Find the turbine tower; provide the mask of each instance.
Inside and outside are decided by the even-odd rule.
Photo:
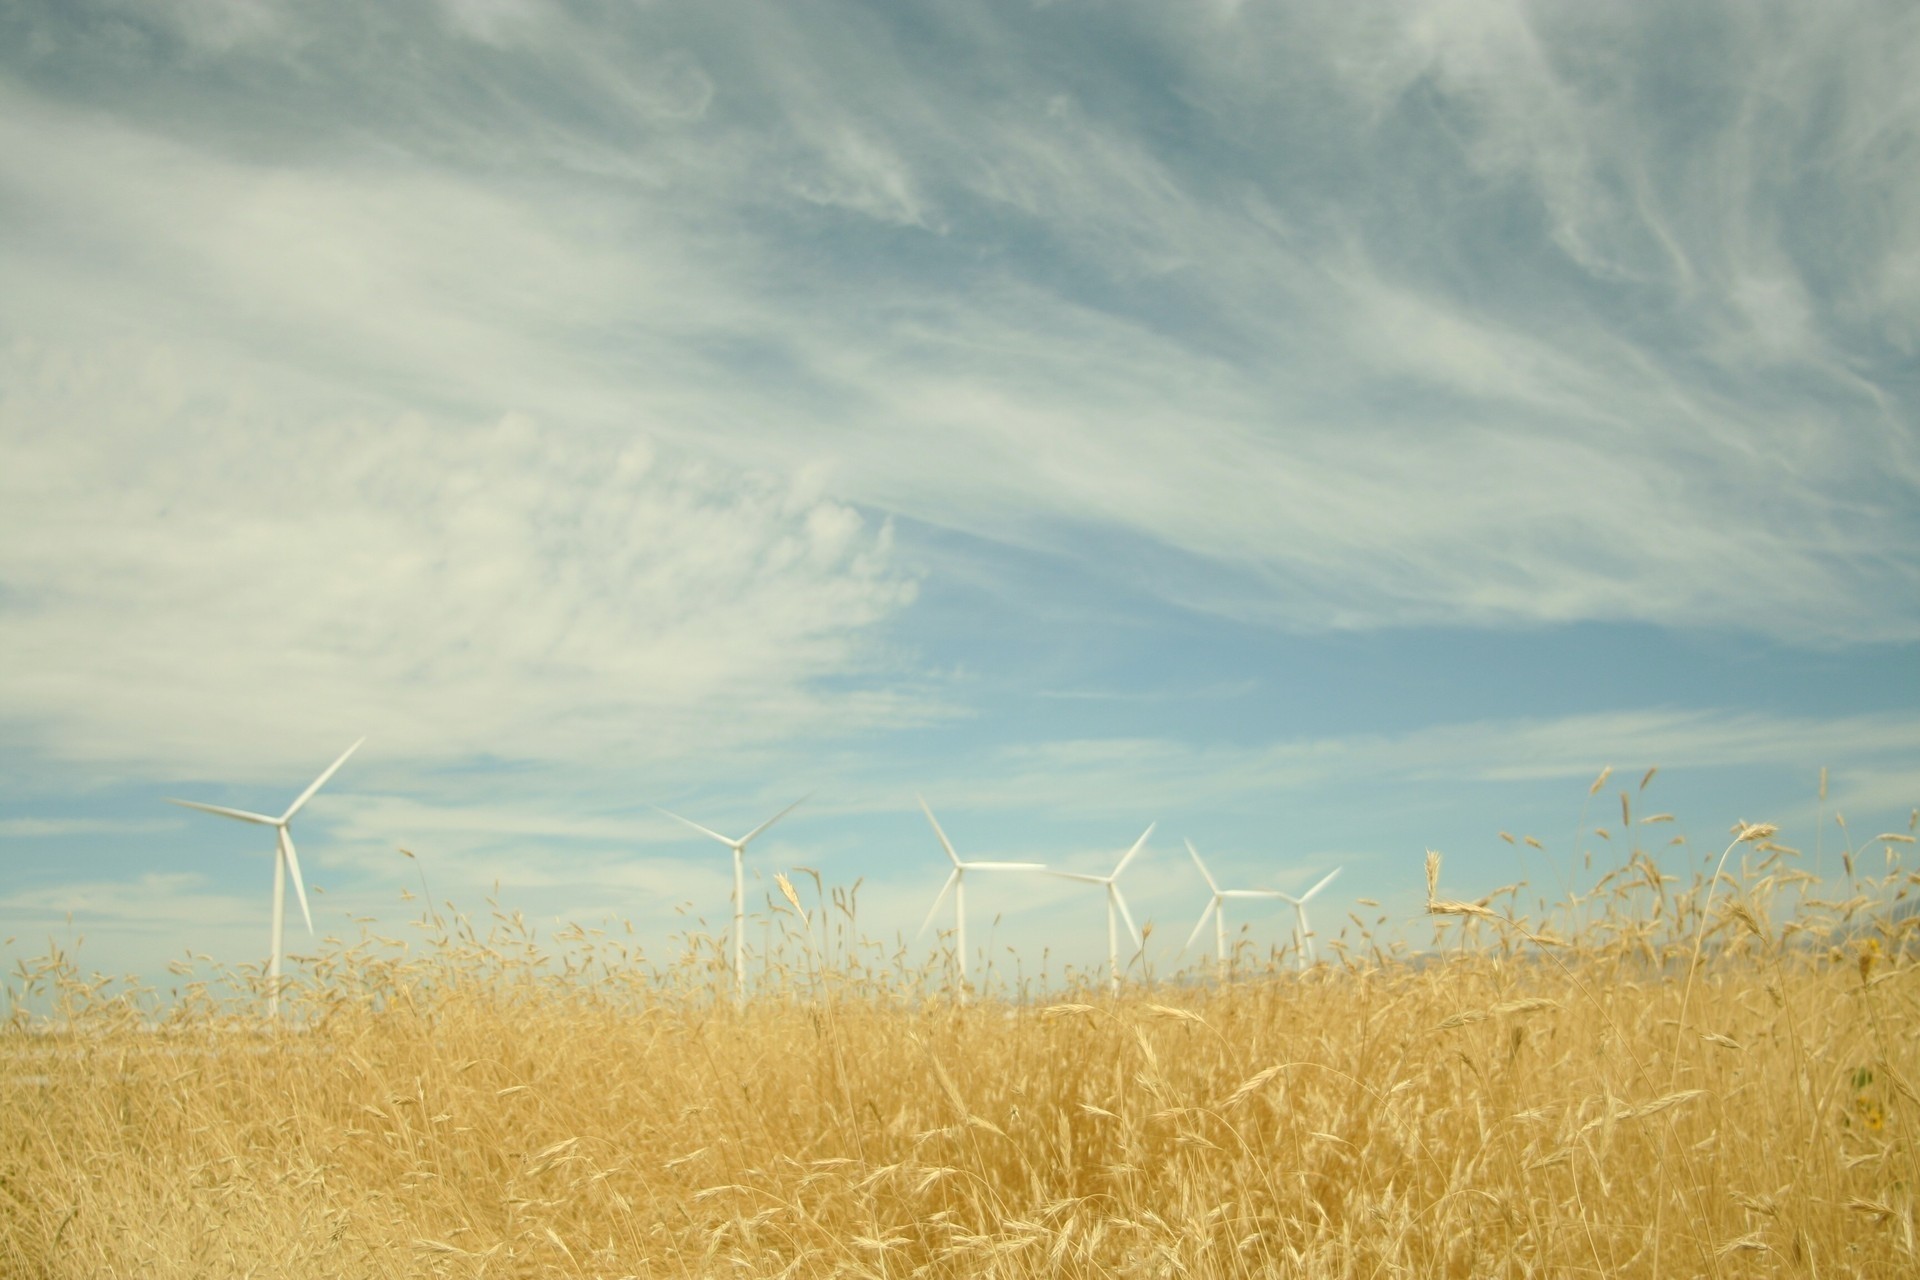
[[[732,850],[734,885],[732,901],[733,911],[732,950],[737,1004],[745,1004],[744,934],[744,878],[743,859],[745,848],[749,843],[808,799],[810,795],[801,798],[738,840],[729,838],[686,818],[656,806],[652,806],[659,812],[727,846]]]
[[[1117,922],[1116,915],[1124,920],[1137,948],[1143,945],[1139,931],[1135,926],[1117,882],[1119,876],[1142,848],[1152,833],[1156,824],[1151,824],[1108,876],[1062,871],[1051,871],[1052,875],[1077,881],[1101,885],[1106,889],[1111,989],[1116,996],[1120,987],[1120,975]]]
[[[1303,971],[1312,965],[1313,959],[1311,937],[1305,908],[1306,904],[1340,873],[1341,868],[1335,868],[1305,893],[1297,897],[1283,893],[1278,894],[1295,907],[1297,918],[1297,937],[1299,949],[1299,966]]]
[[[347,749],[277,818],[261,814],[198,802],[173,799],[170,803],[249,823],[274,827],[277,833],[272,921],[272,949],[269,964],[268,1017],[277,1019],[281,983],[286,880],[290,874],[309,933],[313,933],[313,924],[295,847],[289,832],[289,822],[364,742],[363,737]]]
[[[1193,861],[1212,891],[1212,898],[1182,950],[1191,947],[1211,917],[1215,923],[1217,961],[1221,977],[1225,977],[1228,966],[1224,903],[1225,899],[1275,898],[1286,897],[1280,891],[1267,889],[1245,889],[1223,890],[1214,880],[1190,839],[1185,842]]]
[[[1046,870],[1043,864],[1027,862],[985,861],[962,861],[923,798],[916,796],[945,852],[953,864],[953,868],[923,923],[922,934],[930,926],[948,892],[952,891],[955,903],[955,928],[958,965],[956,988],[957,998],[964,1003],[966,993],[968,956],[966,942],[964,892],[965,874],[969,871]]]

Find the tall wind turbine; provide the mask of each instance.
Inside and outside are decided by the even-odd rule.
[[[804,796],[738,840],[732,839],[657,806],[652,806],[659,812],[728,846],[732,851],[734,876],[732,948],[737,1003],[745,1003],[744,935],[744,881],[743,858],[746,845],[811,797]]]
[[[917,798],[943,848],[953,864],[953,868],[923,923],[922,934],[929,927],[950,890],[954,893],[958,966],[956,993],[962,1002],[965,998],[968,957],[965,927],[964,878],[967,871],[1046,870],[1043,864],[1027,862],[985,861],[964,861],[959,858],[953,846],[922,797]]]
[[[364,742],[364,737],[347,749],[277,818],[241,810],[186,800],[169,800],[174,804],[245,822],[273,827],[277,833],[272,921],[272,950],[269,965],[268,1016],[277,1017],[282,966],[283,932],[285,905],[285,881],[290,874],[309,933],[313,933],[313,924],[295,847],[289,832],[289,822],[311,798]]]
[[[1124,920],[1137,948],[1143,945],[1141,936],[1133,921],[1117,882],[1119,876],[1145,844],[1157,824],[1151,824],[1121,860],[1112,873],[1104,877],[1081,873],[1062,871],[1051,871],[1054,876],[1105,886],[1107,897],[1109,952],[1112,991],[1117,995],[1120,987],[1120,972],[1116,913]]]
[[[1305,907],[1308,902],[1339,874],[1341,868],[1335,868],[1305,893],[1297,897],[1283,893],[1278,894],[1294,906],[1297,916],[1297,935],[1299,947],[1299,966],[1303,971],[1313,963],[1312,945]]]
[[[1212,892],[1212,898],[1182,950],[1192,946],[1211,916],[1215,923],[1217,959],[1222,976],[1227,970],[1227,952],[1224,901],[1229,898],[1276,898],[1286,896],[1277,890],[1261,889],[1245,889],[1223,890],[1214,880],[1190,839],[1185,842],[1192,858]]]

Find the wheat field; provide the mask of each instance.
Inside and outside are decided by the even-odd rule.
[[[983,992],[956,1002],[939,966],[858,941],[854,892],[780,880],[781,942],[744,1006],[735,1006],[719,941],[694,939],[671,966],[648,966],[609,937],[577,929],[541,944],[510,910],[482,923],[430,914],[411,943],[369,937],[304,962],[278,1028],[262,1025],[257,993],[197,984],[167,1003],[80,974],[58,953],[22,967],[11,983],[17,1012],[0,1039],[0,1273],[10,1277],[1405,1276],[1915,1275],[1920,982],[1887,910],[1908,884],[1898,834],[1860,852],[1886,861],[1843,902],[1820,902],[1770,828],[1746,827],[1721,863],[1681,883],[1638,852],[1584,898],[1528,920],[1513,913],[1519,893],[1449,902],[1435,858],[1428,867],[1434,946],[1413,951],[1358,942],[1304,974],[1278,955],[1128,987]]]

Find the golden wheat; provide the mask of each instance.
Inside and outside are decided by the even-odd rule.
[[[582,930],[543,950],[514,915],[444,924],[425,950],[370,939],[309,964],[282,1029],[202,986],[168,1007],[80,976],[58,955],[23,970],[14,995],[54,1017],[17,1015],[0,1040],[0,1267],[5,1276],[1346,1276],[1914,1274],[1920,975],[1894,937],[1862,933],[1865,906],[1904,884],[1888,843],[1889,875],[1844,904],[1782,910],[1782,854],[1677,888],[1646,859],[1612,877],[1612,910],[1565,943],[1548,926],[1438,897],[1439,857],[1429,860],[1428,890],[1445,960],[1369,952],[1298,975],[1277,963],[1231,984],[1161,982],[1109,1000],[1098,982],[1041,1000],[941,998],[925,971],[853,944],[851,895],[805,896],[781,876],[792,967],[768,973],[745,1008],[734,1007],[720,949],[708,939],[663,971]],[[1770,830],[1742,823],[1740,857],[1757,857]]]

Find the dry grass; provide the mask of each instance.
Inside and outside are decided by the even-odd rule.
[[[200,987],[154,1027],[148,1001],[79,979],[57,956],[21,973],[15,995],[57,1007],[56,1031],[20,1018],[0,1035],[0,1272],[8,1276],[1065,1276],[1914,1275],[1920,970],[1858,924],[1906,883],[1888,842],[1888,871],[1847,904],[1806,903],[1791,860],[1750,827],[1717,891],[1673,884],[1637,854],[1570,914],[1592,922],[1564,941],[1485,902],[1433,900],[1442,959],[1355,953],[1304,976],[1274,969],[1228,984],[1168,984],[1038,1002],[942,999],[924,972],[850,944],[851,898],[783,906],[791,965],[741,1010],[710,942],[661,973],[586,932],[544,955],[513,916],[497,916],[486,938],[456,920],[410,950],[372,939],[313,963],[288,1002],[299,1030],[270,1031]]]

